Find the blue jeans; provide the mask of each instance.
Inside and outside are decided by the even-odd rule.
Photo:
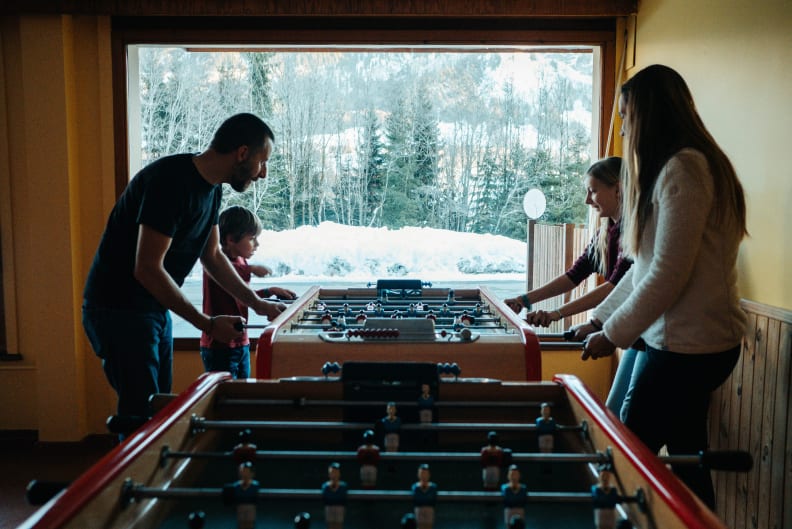
[[[250,345],[230,348],[211,348],[201,347],[200,351],[203,363],[206,371],[226,371],[230,372],[233,378],[248,378],[250,374]]]
[[[606,401],[606,407],[612,411],[624,423],[627,411],[631,399],[636,378],[646,363],[646,356],[643,351],[633,348],[629,348],[624,350],[612,385]]]
[[[683,354],[660,350],[647,346],[645,366],[636,378],[631,401],[626,414],[625,423],[655,454],[665,444],[670,455],[694,455],[708,448],[708,426],[707,419],[711,393],[729,377],[739,358],[740,345],[726,351],[707,354]],[[676,475],[712,509],[715,505],[714,491],[709,470],[696,465],[681,465],[673,468]]]
[[[125,416],[150,417],[152,413],[149,401],[151,395],[157,393],[170,393],[172,385],[172,363],[173,353],[172,322],[168,311],[142,311],[124,310],[95,307],[85,303],[82,310],[83,326],[96,354],[101,360],[106,377],[118,396],[117,414]]]

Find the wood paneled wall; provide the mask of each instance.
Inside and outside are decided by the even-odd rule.
[[[749,451],[755,460],[752,472],[740,474],[721,472],[713,472],[717,497],[717,513],[731,529],[792,529],[792,402],[792,312],[744,300],[742,305],[748,316],[748,325],[743,343],[740,361],[729,379],[713,395],[710,423],[710,441],[713,449],[739,449]]]

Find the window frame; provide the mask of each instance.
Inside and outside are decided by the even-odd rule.
[[[602,157],[607,144],[609,121],[615,88],[617,17],[585,18],[565,18],[485,17],[479,18],[441,17],[402,17],[372,16],[363,17],[114,17],[112,21],[112,65],[116,195],[120,196],[131,177],[129,166],[128,71],[130,65],[127,49],[129,45],[207,46],[244,48],[291,45],[300,46],[354,45],[361,47],[387,45],[402,48],[421,45],[444,46],[476,45],[521,46],[540,46],[549,51],[574,46],[594,47],[595,51],[594,108],[595,119],[593,128],[600,133],[592,140],[596,142],[596,156]],[[198,350],[198,338],[175,338],[174,345],[175,350]]]

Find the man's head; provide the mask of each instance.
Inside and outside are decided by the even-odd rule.
[[[247,113],[241,113],[230,117],[220,125],[209,147],[220,154],[234,154],[234,164],[227,181],[235,191],[242,192],[255,180],[266,177],[267,169],[267,163],[272,151],[274,140],[274,134],[268,125],[255,115]]]

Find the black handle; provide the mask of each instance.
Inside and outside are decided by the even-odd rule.
[[[747,451],[733,450],[721,450],[717,451],[705,451],[700,453],[701,461],[701,465],[712,470],[717,470],[741,472],[749,472],[753,466],[753,459],[751,454]]]
[[[47,481],[35,480],[30,481],[26,488],[26,497],[28,504],[36,506],[43,505],[63,490],[69,486],[69,482]]]
[[[113,415],[107,418],[106,424],[107,428],[110,433],[127,435],[132,433],[145,423],[150,418],[141,416]]]

